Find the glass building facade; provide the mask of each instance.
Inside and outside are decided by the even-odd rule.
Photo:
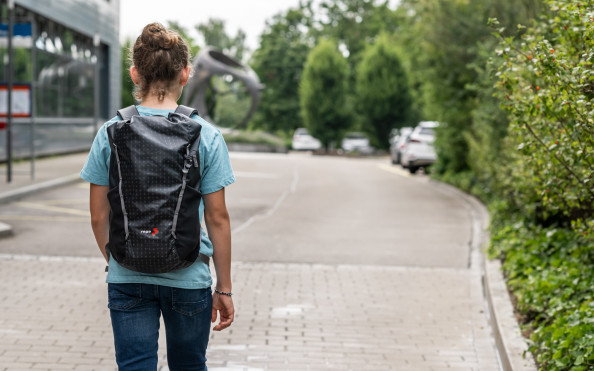
[[[99,125],[111,118],[119,107],[121,92],[120,77],[121,73],[119,37],[119,0],[56,0],[50,1],[28,0],[14,0],[12,49],[13,113],[12,126],[12,153],[15,158],[30,156],[33,146],[35,155],[55,154],[88,149]],[[0,0],[0,59],[2,63],[0,70],[0,101],[0,139],[0,161],[7,159],[6,103],[9,68],[8,30],[9,18],[8,0]]]

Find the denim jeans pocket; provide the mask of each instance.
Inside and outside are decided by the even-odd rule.
[[[172,309],[176,312],[188,316],[193,316],[198,314],[208,308],[211,296],[211,292],[210,288],[204,289],[190,289],[172,288]]]
[[[141,284],[129,283],[108,283],[108,308],[115,310],[128,310],[140,304],[142,300],[141,293]]]

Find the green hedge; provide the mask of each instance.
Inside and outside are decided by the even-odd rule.
[[[518,220],[515,224],[508,218],[494,215],[500,222],[493,228],[492,235],[491,255],[503,257],[503,271],[506,276],[509,288],[513,293],[524,330],[531,340],[530,350],[534,353],[540,368],[544,370],[594,370],[594,299],[592,293],[594,282],[594,251],[589,239],[577,237],[573,231],[560,228],[546,228]]]
[[[496,203],[491,202],[493,226],[490,255],[502,258],[504,271],[525,331],[531,341],[530,348],[542,370],[594,370],[594,300],[592,295],[594,284],[594,186],[592,178],[594,173],[594,7],[593,1],[550,0],[541,18],[528,28],[520,27],[521,38],[501,37],[503,30],[496,30],[502,40],[495,58],[497,95],[508,115],[510,123],[504,143],[505,153],[497,172],[503,175]]]

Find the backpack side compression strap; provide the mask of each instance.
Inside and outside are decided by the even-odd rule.
[[[182,105],[178,105],[178,106],[175,111],[175,113],[177,113],[182,114],[188,117],[190,117],[194,114],[199,115],[198,111],[196,109]]]
[[[124,121],[128,120],[133,116],[139,116],[138,110],[137,109],[135,105],[132,105],[125,108],[123,108],[117,111],[117,115]]]

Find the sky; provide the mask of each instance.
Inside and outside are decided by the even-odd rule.
[[[265,27],[265,22],[275,15],[299,4],[299,0],[213,0],[209,1],[199,0],[120,0],[120,41],[128,38],[135,40],[146,24],[156,21],[166,25],[167,21],[174,20],[191,31],[192,36],[197,37],[197,33],[193,30],[195,25],[207,22],[209,18],[218,18],[224,20],[226,28],[228,34],[234,36],[239,28],[246,32],[246,44],[252,51],[258,47],[259,37]]]

